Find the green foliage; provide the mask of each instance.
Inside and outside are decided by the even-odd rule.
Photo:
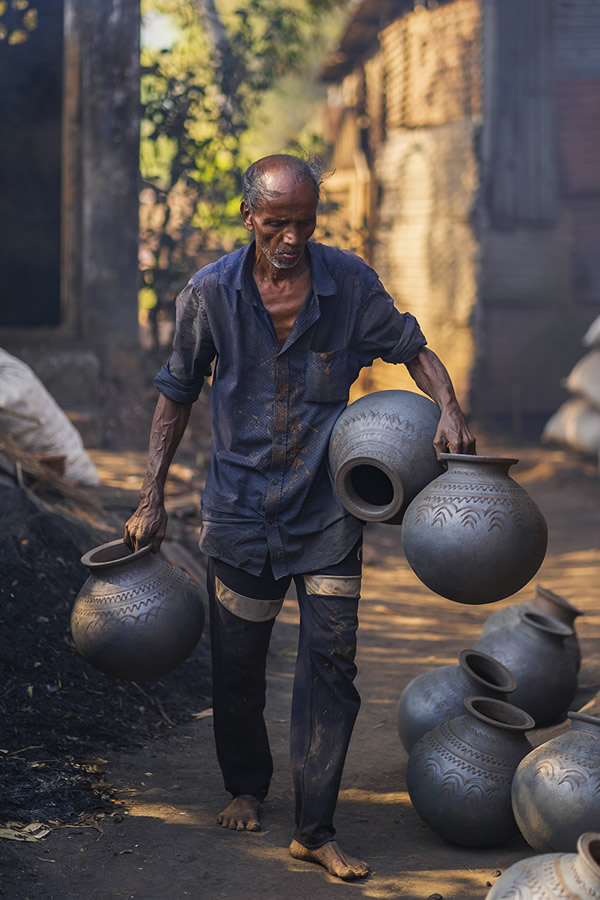
[[[152,285],[161,302],[171,299],[191,272],[212,255],[232,249],[247,239],[239,214],[242,173],[254,157],[252,150],[263,142],[261,112],[266,97],[272,97],[277,84],[295,72],[305,76],[323,54],[324,15],[344,6],[346,0],[222,0],[216,18],[210,16],[212,4],[209,0],[141,0],[146,27],[153,25],[153,40],[143,41],[141,98],[143,109],[141,168],[143,184],[141,211],[142,262],[146,284]],[[271,146],[263,152],[302,152],[299,145]],[[174,37],[161,48],[160,25]],[[308,135],[305,142],[320,150],[323,145],[315,135]]]

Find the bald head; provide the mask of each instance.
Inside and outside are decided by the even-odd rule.
[[[314,190],[316,200],[319,201],[321,180],[320,174],[314,166],[297,157],[286,154],[275,154],[260,159],[252,164],[242,176],[242,185],[243,199],[250,211],[255,212],[265,204],[285,194],[291,187],[306,181],[310,182]]]

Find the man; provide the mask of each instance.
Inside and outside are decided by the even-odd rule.
[[[362,523],[344,511],[335,494],[326,461],[328,441],[334,422],[347,404],[349,387],[362,367],[379,356],[392,363],[405,363],[419,388],[435,400],[442,412],[434,444],[439,451],[474,453],[475,447],[444,366],[429,349],[414,317],[398,312],[373,270],[353,254],[309,241],[315,228],[320,182],[312,167],[293,156],[275,155],[256,161],[244,175],[241,214],[254,242],[197,272],[177,300],[177,323],[172,355],[155,380],[160,394],[152,426],[147,470],[138,509],[125,526],[125,539],[134,549],[151,541],[156,552],[165,534],[164,486],[169,465],[186,426],[192,405],[215,361],[211,394],[212,449],[210,470],[203,497],[200,548],[209,556],[208,585],[211,619],[214,727],[218,759],[232,801],[217,819],[228,829],[259,831],[259,808],[269,788],[272,762],[264,720],[266,654],[273,623],[293,577],[302,616],[292,706],[291,759],[296,801],[296,833],[289,850],[293,857],[318,863],[345,880],[367,875],[369,864],[348,856],[334,840],[333,818],[346,752],[361,699],[353,685],[358,601],[360,589]]]

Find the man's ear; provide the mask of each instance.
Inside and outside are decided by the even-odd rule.
[[[246,229],[250,232],[254,232],[254,227],[252,218],[252,214],[250,210],[244,200],[242,200],[240,206],[240,210],[243,220]]]

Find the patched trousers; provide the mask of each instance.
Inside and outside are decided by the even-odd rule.
[[[349,742],[361,700],[353,683],[356,674],[355,657],[361,575],[361,544],[360,540],[344,560],[325,569],[294,577],[300,612],[300,628],[291,713],[291,760],[296,806],[296,840],[312,850],[334,839],[333,817]],[[208,569],[213,675],[213,706],[216,747],[226,789],[234,796],[247,793],[263,800],[268,791],[273,768],[264,715],[266,684],[266,657],[274,622],[293,576],[275,580],[269,558],[259,577],[210,558]]]

